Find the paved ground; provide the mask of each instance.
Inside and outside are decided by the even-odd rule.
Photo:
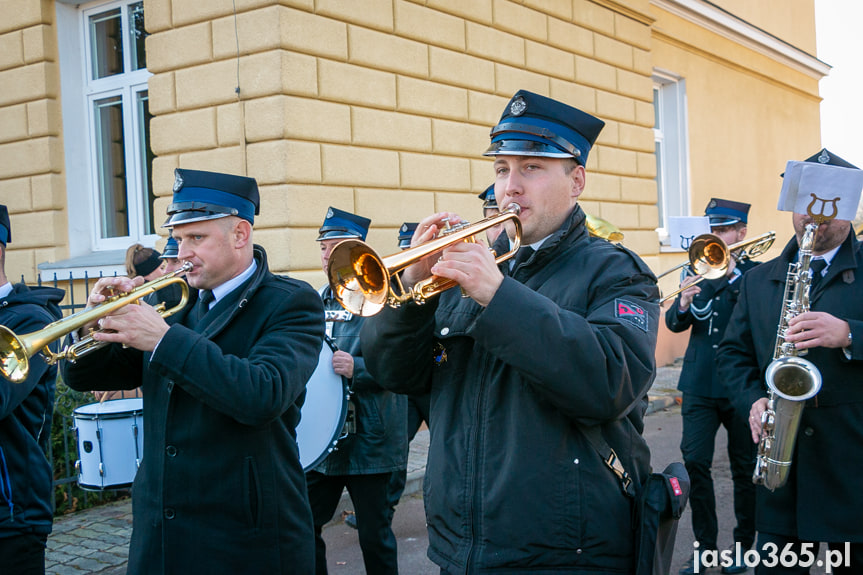
[[[46,572],[50,575],[80,575],[84,574],[121,575],[125,573],[132,522],[131,502],[125,500],[90,509],[56,519],[53,532],[49,538],[46,559]],[[421,485],[425,470],[428,445],[428,430],[419,432],[411,444],[408,466],[408,478],[402,502],[397,511],[394,524],[399,540],[400,559],[404,555],[403,572],[412,575],[428,572],[437,572],[425,558],[427,540],[421,496]],[[346,528],[342,522],[341,511],[351,506],[346,494],[334,520],[324,532],[332,553],[328,553],[333,573],[363,573],[355,531]],[[651,394],[650,412],[657,412],[676,404],[676,382],[679,369],[671,367],[659,369]],[[337,539],[342,541],[340,554],[335,553]]]

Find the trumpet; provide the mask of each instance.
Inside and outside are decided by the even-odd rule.
[[[472,224],[462,224],[442,230],[440,237],[421,245],[415,246],[386,257],[381,257],[367,244],[359,240],[349,239],[341,242],[333,248],[328,265],[328,280],[334,296],[345,309],[355,314],[368,317],[377,314],[386,304],[396,308],[410,300],[420,304],[456,285],[453,280],[432,276],[422,280],[407,289],[401,283],[399,272],[424,258],[460,241],[475,242],[474,235],[509,220],[513,221],[515,233],[510,250],[495,258],[496,263],[500,263],[514,256],[521,244],[521,223],[517,216],[522,209],[514,202],[501,212]],[[394,284],[398,286],[398,294],[393,288]]]
[[[687,265],[694,271],[697,279],[685,287],[680,288],[662,298],[659,303],[663,303],[696,284],[705,279],[717,279],[723,276],[727,270],[730,258],[734,256],[737,261],[755,258],[762,255],[768,251],[775,240],[775,231],[770,231],[754,238],[735,243],[729,246],[718,236],[714,234],[703,234],[696,237],[690,246],[688,252],[688,260],[658,275],[657,280]]]
[[[67,346],[58,353],[50,351],[49,344],[86,325],[108,315],[129,304],[137,303],[142,298],[175,283],[180,283],[182,295],[180,302],[170,309],[165,309],[165,303],[159,304],[156,309],[164,319],[181,310],[188,302],[188,286],[181,276],[192,269],[192,264],[186,261],[180,269],[149,282],[131,291],[111,296],[103,303],[92,308],[86,309],[50,324],[40,330],[19,336],[4,326],[0,326],[0,375],[14,383],[20,383],[27,378],[29,371],[29,359],[38,352],[42,352],[48,364],[54,364],[62,358],[73,362],[83,355],[108,344],[97,341],[92,336],[100,330],[90,330],[89,334],[78,341]]]

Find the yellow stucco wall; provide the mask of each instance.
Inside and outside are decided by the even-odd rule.
[[[396,228],[405,220],[417,220],[436,210],[453,210],[473,220],[481,217],[477,194],[492,181],[490,161],[480,156],[508,98],[521,87],[557,98],[597,115],[608,123],[588,161],[588,187],[581,201],[586,210],[617,224],[626,234],[625,242],[658,272],[682,261],[681,254],[661,254],[655,230],[657,221],[651,73],[660,68],[686,79],[690,184],[693,215],[698,215],[711,196],[752,202],[750,235],[774,228],[779,234],[776,251],[790,236],[789,218],[774,209],[786,160],[805,158],[820,147],[818,80],[660,8],[663,2],[631,0],[236,0],[236,17],[232,0],[144,0],[146,21],[152,142],[158,215],[169,201],[175,166],[252,175],[261,185],[262,207],[254,235],[270,254],[272,268],[319,285],[325,280],[319,266],[316,232],[329,204],[373,218],[369,242],[385,255],[395,251]],[[4,20],[0,24],[0,200],[12,211],[14,238],[6,263],[12,277],[34,281],[38,264],[68,257],[68,236],[54,0],[0,0]],[[815,52],[813,0],[716,0],[712,3],[811,55]],[[659,356],[674,358],[680,346],[664,333]]]
[[[256,237],[270,250],[273,267],[318,284],[322,282],[315,235],[329,204],[372,218],[369,242],[384,253],[394,252],[397,226],[441,209],[456,211],[473,220],[480,217],[478,194],[492,181],[491,162],[480,155],[510,95],[521,87],[562,99],[609,122],[590,158],[588,188],[583,198],[586,209],[623,227],[628,245],[640,253],[656,253],[656,200],[648,2],[629,2],[625,15],[585,0],[572,2],[335,0],[273,2],[267,0],[238,2],[235,21],[230,0],[202,2],[146,0],[148,68],[154,75],[149,82],[153,120],[154,180],[161,196],[157,213],[167,204],[173,167],[227,170],[257,177],[262,193],[262,215],[256,226]],[[240,98],[236,94],[239,43]]]
[[[36,280],[36,264],[65,257],[67,240],[65,184],[62,175],[63,169],[56,36],[53,26],[53,0],[12,1],[2,0],[0,4],[0,97],[0,202],[9,207],[13,241],[8,245],[6,268],[10,280],[19,281],[22,276],[28,283]]]

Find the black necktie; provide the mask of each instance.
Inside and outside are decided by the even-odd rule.
[[[822,278],[822,273],[826,266],[827,266],[827,262],[822,258],[814,259],[810,262],[810,268],[812,272],[812,276],[810,286],[810,290],[813,290],[818,284]]]
[[[528,246],[524,246],[519,249],[513,259],[513,264],[511,269],[514,270],[522,263],[528,260],[535,251],[532,247]]]
[[[213,292],[207,289],[201,291],[194,311],[195,323],[197,324],[209,310],[210,304],[215,298]]]

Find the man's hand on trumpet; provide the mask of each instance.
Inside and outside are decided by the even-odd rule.
[[[152,306],[140,301],[138,305],[127,305],[100,319],[95,323],[83,327],[85,335],[90,328],[97,329],[93,336],[94,340],[100,342],[119,343],[144,351],[152,351],[167,331],[169,327],[163,318]],[[100,305],[113,295],[130,292],[144,283],[141,276],[135,278],[121,277],[101,278],[95,285],[88,299],[88,308]]]

